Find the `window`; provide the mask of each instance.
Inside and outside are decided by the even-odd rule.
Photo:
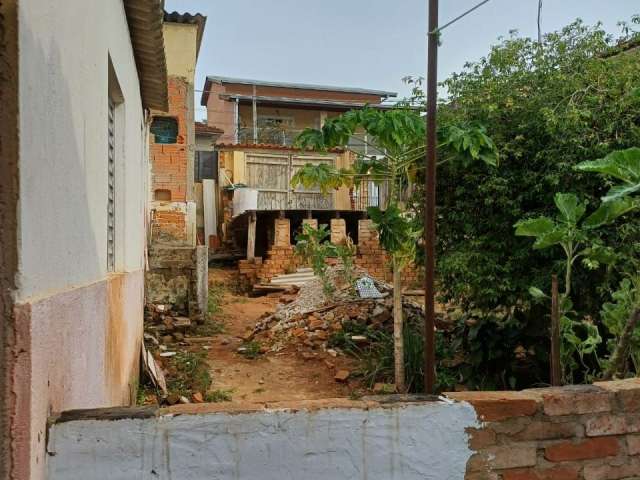
[[[194,164],[195,181],[200,182],[204,179],[212,179],[217,180],[218,166],[218,153],[214,151],[196,151],[195,154],[195,166]]]
[[[107,156],[106,161],[106,266],[107,272],[114,272],[121,267],[120,262],[124,245],[124,217],[118,213],[122,211],[123,201],[123,193],[119,184],[124,174],[124,105],[124,99],[111,61],[109,58],[108,89],[106,97],[107,108],[106,129]]]
[[[108,185],[107,218],[107,271],[111,272],[115,270],[115,180],[116,146],[115,103],[114,99],[110,96],[108,102],[108,165],[107,169]]]
[[[155,143],[162,144],[172,144],[177,142],[178,130],[178,126],[177,119],[172,117],[154,117],[151,124],[150,131],[154,136]]]

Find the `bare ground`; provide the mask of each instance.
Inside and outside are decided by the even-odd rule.
[[[359,387],[358,382],[353,380],[348,383],[338,383],[334,378],[336,370],[344,369],[352,371],[354,367],[354,360],[344,357],[332,357],[327,353],[318,351],[312,358],[304,358],[302,354],[291,347],[279,352],[268,352],[260,355],[255,359],[249,359],[238,353],[238,348],[244,344],[243,337],[247,330],[252,329],[264,312],[273,312],[278,301],[278,297],[274,295],[253,298],[235,295],[227,291],[224,296],[222,312],[216,316],[224,322],[224,332],[214,336],[211,341],[208,355],[213,381],[212,390],[230,390],[234,400],[257,402],[318,399],[351,396]],[[229,286],[232,276],[232,271],[223,269],[209,269],[210,282],[221,282]]]

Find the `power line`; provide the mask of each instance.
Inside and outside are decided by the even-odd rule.
[[[438,33],[442,31],[449,26],[455,23],[466,16],[479,8],[490,1],[491,0],[483,0],[483,1],[471,8],[447,23],[440,27],[434,30],[434,33]]]

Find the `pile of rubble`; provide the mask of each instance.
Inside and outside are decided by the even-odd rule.
[[[380,294],[380,298],[362,298],[354,286],[344,281],[344,270],[340,266],[328,268],[328,276],[336,289],[332,295],[328,297],[324,294],[321,280],[317,278],[302,285],[297,295],[289,293],[282,295],[275,313],[266,316],[259,321],[252,332],[252,336],[258,336],[269,345],[272,351],[278,351],[292,345],[301,350],[305,349],[326,351],[332,355],[340,352],[330,348],[328,343],[332,335],[342,331],[344,326],[349,323],[355,323],[378,330],[393,332],[393,310],[392,287],[388,284],[372,279],[373,283]],[[405,322],[421,322],[423,314],[421,306],[403,297],[403,309]],[[365,335],[353,335],[350,340],[357,344],[365,344],[369,341]],[[354,278],[366,277],[366,273],[360,269],[355,269]]]
[[[180,312],[173,310],[170,305],[156,304],[147,304],[145,308],[145,331],[147,338],[152,337],[161,344],[169,344],[182,342],[187,334],[197,325],[197,322],[192,320],[188,317],[181,315]]]

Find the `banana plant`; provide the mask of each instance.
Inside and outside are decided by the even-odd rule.
[[[343,186],[351,187],[360,183],[355,181],[366,178],[378,183],[387,182],[389,186],[389,198],[387,206],[369,208],[368,213],[378,231],[381,244],[391,255],[393,269],[394,303],[394,373],[397,392],[405,392],[402,298],[401,294],[402,270],[414,259],[422,228],[418,219],[405,210],[405,202],[422,166],[425,153],[425,119],[418,110],[400,107],[386,110],[367,108],[349,111],[337,117],[326,120],[321,129],[306,129],[296,139],[296,147],[323,152],[334,147],[348,148],[351,138],[360,136],[359,140],[367,145],[374,155],[365,156],[353,150],[357,158],[355,164],[346,169],[337,169],[331,166],[320,166],[306,165],[297,172],[291,183],[294,188],[300,184],[307,187],[319,186],[323,192]],[[482,126],[471,124],[442,126],[438,133],[440,164],[452,163],[464,167],[473,162],[481,162],[490,167],[497,167],[498,159],[497,149]]]
[[[632,211],[638,211],[640,207],[640,148],[634,147],[628,149],[615,151],[598,160],[582,162],[575,167],[577,171],[599,173],[608,179],[613,178],[615,182],[603,197],[601,205],[593,215],[595,219],[594,224],[604,224],[611,223],[621,216]],[[625,366],[629,357],[634,352],[630,352],[632,340],[640,322],[640,295],[637,291],[640,280],[640,274],[637,270],[637,261],[636,268],[629,275],[631,283],[636,291],[629,294],[630,301],[628,308],[628,319],[623,329],[618,335],[618,341],[613,351],[607,368],[603,375],[605,379],[611,378],[626,370]]]

